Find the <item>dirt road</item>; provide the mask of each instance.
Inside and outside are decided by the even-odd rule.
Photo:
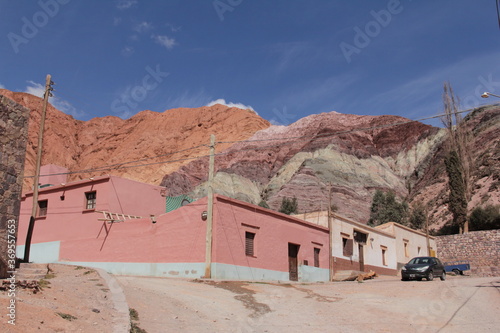
[[[229,282],[219,282],[133,277],[116,277],[124,290],[130,308],[137,310],[139,317],[138,326],[149,333],[162,332],[373,332],[498,332],[500,325],[500,278],[475,278],[460,276],[450,277],[445,281],[417,281],[403,282],[395,277],[381,277],[361,283],[347,282],[308,284]]]

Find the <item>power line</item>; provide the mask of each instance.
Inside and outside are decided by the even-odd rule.
[[[117,169],[117,170],[122,169],[131,168],[146,165],[159,164],[164,163],[168,163],[199,158],[195,157],[175,160],[170,162],[168,161],[157,162],[153,163],[135,166],[121,167],[124,165],[132,163],[140,162],[156,158],[168,156],[187,151],[196,149],[202,147],[209,145],[202,144],[197,146],[181,150],[168,153],[140,159],[108,165],[105,166],[88,169],[73,171],[62,173],[58,173],[39,175],[42,176],[69,175],[71,174],[86,173],[102,171]],[[35,176],[26,176],[23,178],[32,178]]]
[[[389,127],[438,118],[443,116],[446,114],[440,114],[413,120],[407,120],[399,122],[368,127],[348,130],[325,134],[288,137],[251,140],[229,141],[219,141],[215,144],[242,143],[282,141],[284,141],[273,145],[269,145],[258,147],[251,147],[232,150],[227,150],[213,155],[218,156],[227,155],[240,152],[249,151],[255,151],[282,146],[291,145],[299,141],[304,141],[313,138],[319,140],[341,135]],[[167,160],[156,162],[127,166],[123,166],[127,164],[140,162],[151,159],[175,154],[181,152],[187,151],[202,147],[208,147],[209,145],[203,144],[194,147],[169,153],[146,158],[119,163],[101,167],[62,173],[47,174],[42,176],[66,175],[104,171],[108,171],[113,169],[118,170],[128,169],[154,165],[172,163],[197,159],[208,158],[210,154],[174,160]],[[461,114],[475,110],[476,108],[456,112]],[[33,178],[33,176],[26,176],[23,178]]]
[[[293,140],[305,138],[334,136],[342,134],[346,134],[358,131],[364,131],[376,129],[401,125],[414,122],[419,122],[442,117],[446,114],[440,114],[436,115],[412,120],[411,119],[399,122],[363,128],[336,132],[332,133],[316,135],[311,135],[297,136],[277,138],[259,139],[250,140],[230,141],[219,141],[216,143],[238,143],[270,141],[289,140]],[[475,109],[469,109],[467,110],[460,111],[456,113],[465,113],[471,111]]]

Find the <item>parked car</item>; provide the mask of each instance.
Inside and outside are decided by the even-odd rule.
[[[460,261],[444,262],[445,270],[448,273],[452,272],[456,275],[464,275],[464,271],[466,271],[470,270],[470,265],[469,261],[465,260],[458,260]]]
[[[402,267],[401,274],[403,282],[411,279],[422,280],[422,278],[426,278],[428,281],[432,281],[435,277],[439,277],[443,282],[446,278],[446,272],[444,266],[441,261],[437,258],[433,257],[415,257],[409,261],[406,265]]]

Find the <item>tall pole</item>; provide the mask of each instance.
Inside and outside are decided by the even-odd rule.
[[[329,184],[329,195],[328,214],[328,218],[329,240],[329,256],[328,254],[329,260],[329,281],[333,281],[333,259],[332,250],[333,246],[332,242],[333,240],[333,234],[332,211],[331,206],[332,208],[332,200],[331,181]]]
[[[208,188],[208,197],[207,218],[206,241],[206,250],[205,273],[205,278],[211,278],[212,249],[212,235],[213,213],[213,183],[214,169],[215,147],[215,136],[213,133],[210,138],[210,152],[209,163]]]
[[[51,75],[47,75],[46,78],[45,91],[44,96],[43,107],[41,115],[40,125],[38,138],[37,157],[36,161],[34,181],[33,186],[33,196],[32,211],[26,238],[24,256],[24,262],[29,262],[29,258],[31,243],[32,236],[35,223],[35,218],[37,213],[38,201],[38,187],[40,172],[42,152],[43,140],[44,126],[45,122],[47,105],[49,97],[52,96],[51,91],[54,89],[50,86],[54,83],[51,80]]]
[[[432,255],[431,254],[431,251],[429,235],[428,215],[428,208],[426,204],[425,209],[425,218],[426,234],[426,238],[427,246],[428,256]]]

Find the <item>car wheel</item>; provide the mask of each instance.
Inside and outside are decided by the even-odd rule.
[[[456,274],[454,275],[460,275],[460,270],[456,269],[451,270]]]
[[[434,272],[430,271],[427,276],[427,280],[430,281],[432,281],[434,278],[433,273]]]
[[[446,274],[444,270],[442,274],[440,277],[441,281],[444,281],[446,278]]]
[[[409,279],[405,277],[402,277],[401,280],[404,281],[408,281]]]

